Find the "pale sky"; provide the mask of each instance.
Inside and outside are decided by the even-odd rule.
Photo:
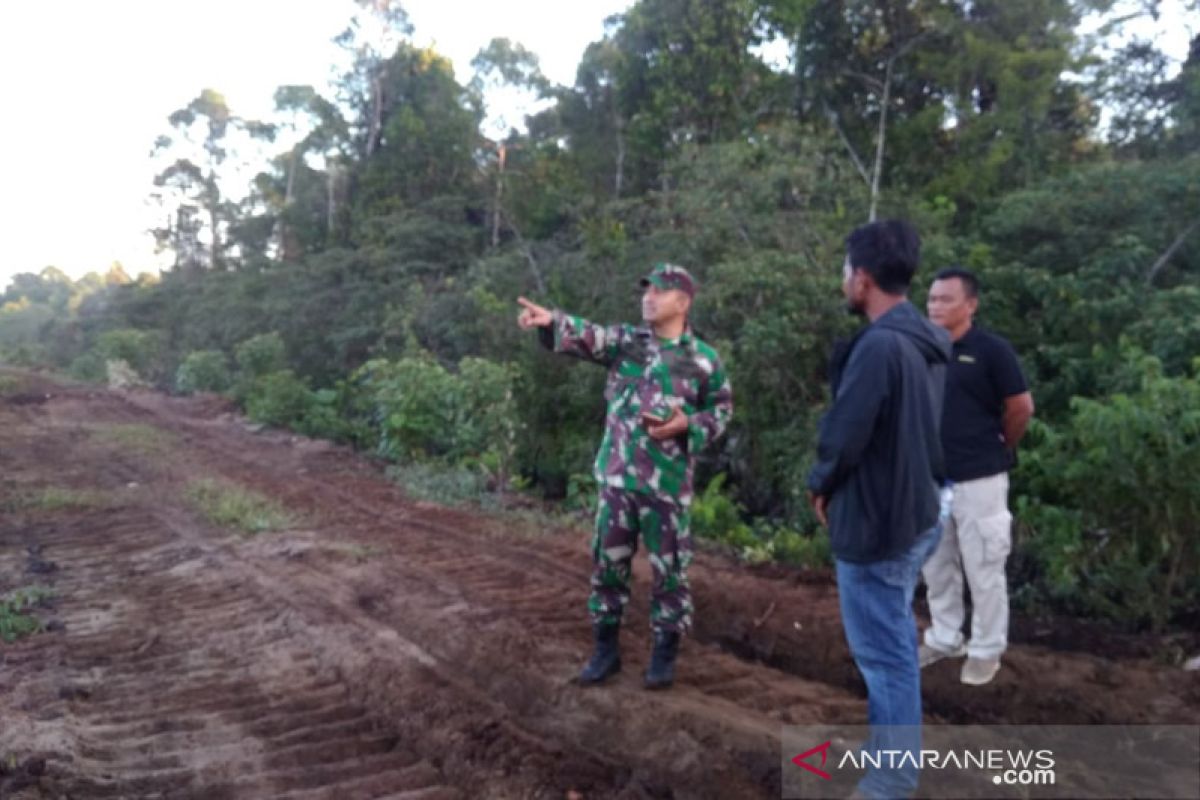
[[[155,170],[148,156],[157,135],[168,132],[167,116],[209,87],[222,92],[237,115],[264,118],[270,113],[275,87],[291,83],[325,87],[339,50],[329,41],[344,29],[357,7],[349,0],[108,0],[10,0],[0,4],[0,100],[4,109],[0,132],[0,183],[0,291],[13,274],[55,265],[75,278],[120,260],[130,274],[156,268],[152,237],[143,231],[157,223],[159,212],[146,204]],[[409,0],[403,4],[415,29],[414,40],[452,58],[460,82],[470,79],[470,59],[493,37],[506,36],[538,54],[545,74],[556,82],[571,85],[585,46],[603,35],[603,19],[626,9],[632,0],[513,0],[507,3],[454,0]]]
[[[131,274],[157,267],[152,238],[144,231],[157,222],[160,212],[146,203],[155,169],[148,156],[155,137],[168,131],[167,116],[208,86],[222,92],[236,115],[267,118],[276,86],[307,83],[324,90],[338,54],[330,39],[343,29],[356,8],[350,0],[108,0],[9,0],[0,4],[0,97],[4,110],[0,131],[0,152],[4,157],[0,195],[0,290],[13,274],[55,265],[75,278],[119,260]],[[460,82],[469,79],[471,57],[493,37],[506,36],[539,55],[544,73],[555,82],[570,85],[585,45],[602,37],[604,19],[629,7],[633,0],[541,0],[407,0],[416,44],[431,45],[452,59]],[[1188,30],[1198,26],[1175,11],[1155,27],[1166,49],[1178,59],[1187,54]],[[1168,10],[1179,7],[1182,0],[1165,0]]]

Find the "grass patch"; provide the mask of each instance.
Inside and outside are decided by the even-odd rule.
[[[13,642],[20,638],[39,632],[42,628],[40,621],[27,611],[53,596],[53,591],[45,587],[34,586],[12,592],[0,599],[0,639],[7,643]]]
[[[251,534],[294,527],[297,521],[284,507],[274,500],[249,489],[216,480],[206,479],[191,483],[185,493],[189,502],[213,524]]]
[[[9,512],[24,511],[56,511],[68,509],[103,507],[110,504],[110,498],[105,494],[96,490],[74,489],[63,487],[46,487],[41,489],[19,490],[4,499],[0,506]]]
[[[99,442],[146,455],[160,455],[170,451],[177,442],[175,435],[156,427],[142,424],[113,424],[96,426],[92,431],[93,438]]]
[[[25,384],[23,380],[15,376],[9,375],[0,375],[0,396],[6,396],[16,394],[25,389]]]
[[[345,551],[349,557],[353,559],[357,564],[362,564],[384,553],[383,549],[374,545],[368,545],[354,544],[347,547]]]
[[[450,506],[472,506],[490,510],[497,506],[497,498],[487,490],[486,479],[480,472],[464,467],[455,467],[419,462],[390,466],[386,472],[389,478],[402,486],[407,493],[415,498]]]

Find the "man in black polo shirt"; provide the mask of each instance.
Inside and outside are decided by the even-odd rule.
[[[932,620],[919,652],[922,668],[946,657],[967,655],[961,674],[961,682],[972,685],[988,684],[998,671],[1007,640],[1009,614],[1005,562],[1011,547],[1012,516],[1007,507],[1008,471],[1014,463],[1014,450],[1033,414],[1034,404],[1016,356],[1009,342],[972,324],[978,305],[979,283],[972,272],[956,267],[939,271],[930,290],[927,307],[930,320],[948,331],[954,348],[947,372],[941,433],[947,477],[953,482],[953,505],[938,547],[923,568]],[[964,574],[972,599],[971,638],[965,644],[962,629],[965,618],[963,587]]]

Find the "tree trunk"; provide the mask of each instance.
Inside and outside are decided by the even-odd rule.
[[[208,207],[209,220],[211,229],[210,269],[215,270],[222,266],[221,252],[220,219],[219,207],[220,203],[220,195],[215,173],[209,173],[208,180],[210,189],[208,198],[209,202]]]
[[[868,174],[857,152],[853,146],[840,123],[837,113],[826,102],[822,102],[824,111],[850,156],[852,162],[868,189],[872,187],[872,179]]]
[[[1192,224],[1185,228],[1166,250],[1156,261],[1150,269],[1147,278],[1147,283],[1152,285],[1159,272],[1165,266],[1184,243],[1188,237],[1200,227],[1200,219],[1196,219]]]
[[[382,122],[382,115],[383,97],[382,80],[377,66],[376,71],[371,80],[372,100],[371,118],[366,146],[366,156],[370,157],[378,146]]]
[[[623,120],[618,112],[614,110],[614,124],[616,132],[616,149],[617,147],[614,181],[614,199],[620,199],[623,187],[623,174],[626,151]]]
[[[292,148],[289,159],[285,195],[282,211],[276,226],[276,234],[278,245],[278,261],[285,262],[291,260],[294,255],[289,243],[287,225],[282,216],[288,210],[294,201],[294,186],[298,146]]]
[[[326,246],[332,246],[334,239],[334,234],[336,210],[336,186],[338,166],[335,161],[327,160],[327,181]]]
[[[894,63],[898,54],[889,58],[886,64],[885,76],[883,84],[875,160],[872,178],[869,215],[869,222],[876,222],[881,178],[884,160],[887,113],[890,96],[891,81]]]
[[[497,169],[494,201],[491,246],[496,249],[500,243],[501,219],[501,207],[506,156],[506,145],[500,142],[497,146]]]

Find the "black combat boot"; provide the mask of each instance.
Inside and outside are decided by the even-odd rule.
[[[654,642],[650,664],[644,676],[644,688],[653,690],[669,688],[673,683],[675,663],[679,646],[680,634],[676,632],[656,631],[654,635]]]
[[[620,671],[621,665],[619,651],[619,624],[597,624],[593,624],[594,640],[594,652],[580,673],[579,680],[580,685],[597,685],[603,682],[609,677]]]

